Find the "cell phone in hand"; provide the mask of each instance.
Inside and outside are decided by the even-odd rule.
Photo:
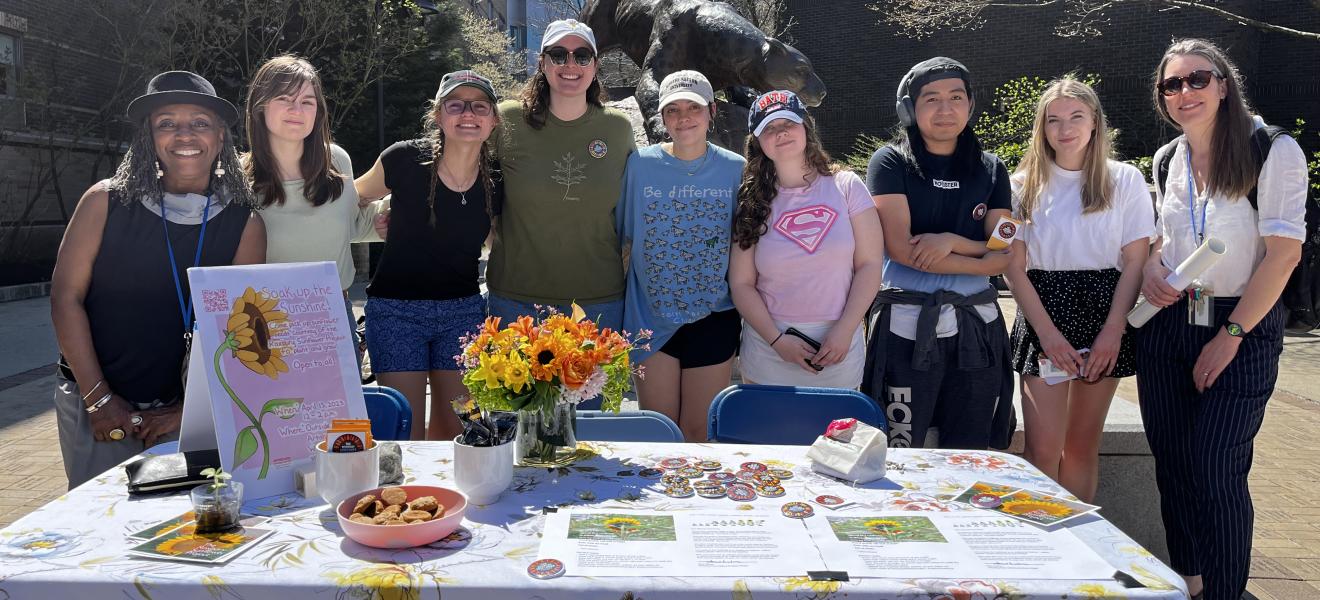
[[[812,349],[819,353],[821,347],[821,343],[793,327],[789,327],[783,334],[796,337],[808,344]],[[821,371],[825,367],[814,364],[808,359],[803,359],[808,366],[817,371]]]

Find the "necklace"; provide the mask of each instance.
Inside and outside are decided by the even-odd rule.
[[[706,142],[701,159],[695,168],[689,171],[685,169],[687,176],[693,176],[701,170],[711,153],[709,146],[709,142]],[[675,147],[671,142],[670,147],[671,153],[675,158],[679,160],[675,151]]]
[[[467,203],[466,196],[466,191],[470,189],[476,181],[480,173],[478,168],[478,173],[471,178],[465,185],[455,185],[460,189],[455,190],[460,196],[460,204],[466,207]],[[439,162],[439,173],[443,176],[447,176],[450,180],[456,184],[460,182],[452,172],[448,172],[443,162]]]

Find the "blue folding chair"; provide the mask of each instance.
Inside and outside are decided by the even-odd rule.
[[[368,416],[371,420],[371,433],[376,440],[409,440],[411,432],[412,409],[406,398],[401,392],[387,386],[362,386]]]
[[[758,385],[733,385],[720,392],[713,400],[708,413],[708,439],[723,443],[810,445],[824,432],[828,424],[835,419],[854,418],[883,430],[887,430],[887,422],[878,404],[868,396],[855,390],[828,388]]]
[[[683,435],[677,425],[669,418],[658,412],[646,410],[618,413],[589,410],[577,411],[576,428],[577,440],[594,441],[618,441],[680,443],[684,441]]]

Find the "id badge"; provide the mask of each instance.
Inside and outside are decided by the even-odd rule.
[[[1191,290],[1188,294],[1188,323],[1195,326],[1207,327],[1211,327],[1213,322],[1213,295],[1198,287]]]

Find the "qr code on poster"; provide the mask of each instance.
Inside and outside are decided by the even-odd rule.
[[[209,313],[222,313],[228,311],[227,291],[223,289],[217,290],[202,290],[203,311]]]

